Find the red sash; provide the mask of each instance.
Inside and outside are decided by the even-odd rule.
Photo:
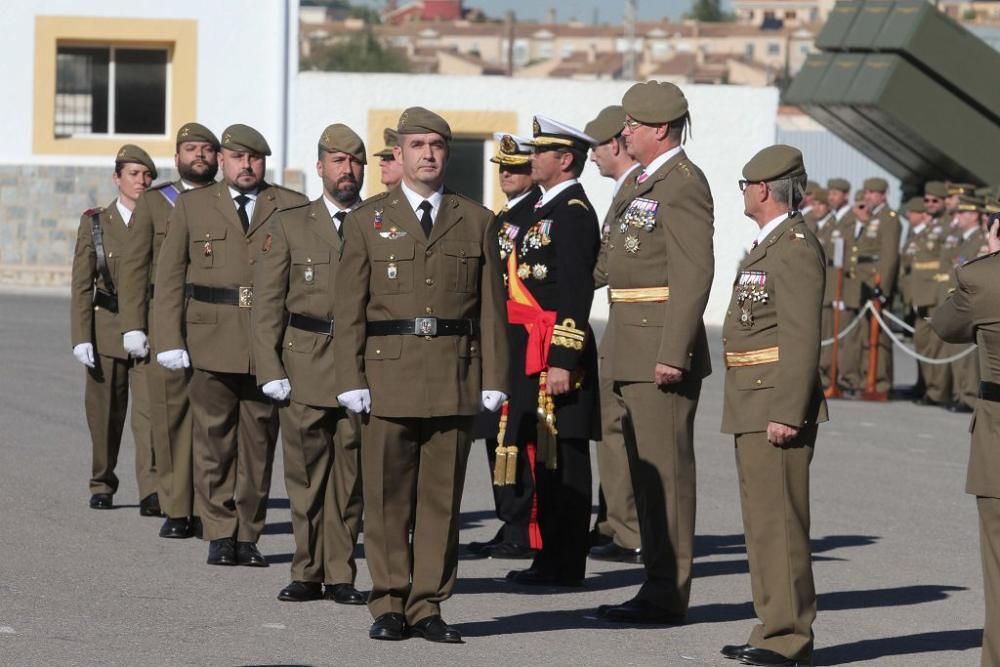
[[[516,248],[511,250],[507,264],[509,300],[507,302],[508,321],[513,324],[522,324],[528,333],[528,340],[525,357],[525,374],[531,376],[548,369],[548,358],[557,312],[543,310],[517,274]]]

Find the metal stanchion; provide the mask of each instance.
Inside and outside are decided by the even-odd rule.
[[[876,273],[875,280],[875,293],[871,301],[873,316],[870,320],[868,366],[866,388],[861,395],[861,400],[872,401],[888,401],[888,392],[877,392],[878,348],[880,314],[882,307],[880,297],[881,277]]]

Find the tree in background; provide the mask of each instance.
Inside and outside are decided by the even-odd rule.
[[[684,18],[691,19],[703,22],[725,22],[735,20],[735,15],[730,12],[723,12],[721,8],[721,4],[720,0],[693,0],[690,10],[684,14]]]
[[[303,59],[300,66],[302,70],[343,71],[352,72],[408,72],[410,68],[407,59],[401,54],[383,47],[370,31],[367,29],[353,34],[345,40],[333,44],[316,46],[309,57]]]

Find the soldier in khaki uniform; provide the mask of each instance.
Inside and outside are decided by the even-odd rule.
[[[362,464],[365,512],[365,548],[373,585],[368,604],[375,621],[368,634],[374,639],[401,640],[406,630],[433,642],[462,642],[460,633],[441,619],[440,604],[451,596],[457,573],[459,511],[474,419],[480,409],[497,410],[507,395],[508,369],[505,302],[495,219],[486,208],[443,187],[451,130],[443,117],[414,106],[402,112],[397,128],[401,143],[393,150],[405,173],[400,186],[368,200],[347,216],[344,225],[345,247],[337,273],[335,360],[339,403],[356,413],[371,411],[363,430]]]
[[[955,225],[945,240],[940,258],[941,268],[938,297],[941,304],[958,285],[957,270],[964,264],[988,252],[986,239],[980,226],[981,213],[985,210],[985,202],[979,198],[965,194],[959,195],[955,210]],[[970,353],[948,365],[951,376],[951,395],[946,407],[950,412],[965,413],[972,412],[978,391],[979,371],[975,353]],[[969,346],[947,343],[942,347],[941,356],[950,357],[964,350]]]
[[[839,321],[840,333],[857,317],[861,305],[861,286],[855,271],[857,252],[855,241],[856,225],[856,214],[849,195],[851,188],[849,181],[842,178],[832,178],[827,181],[827,198],[834,225],[830,232],[829,245],[823,247],[827,253],[827,291],[831,297],[830,325],[828,338],[833,335],[833,309],[840,309]],[[838,378],[828,377],[825,386],[831,387],[835,381],[839,388],[849,394],[853,392],[848,388],[859,385],[861,379],[859,340],[848,334],[838,340]],[[837,271],[835,267],[833,251],[839,240],[843,245],[843,277],[839,298],[837,296]],[[821,377],[827,364],[832,363],[832,346],[826,346],[821,353]]]
[[[863,207],[856,207],[855,241],[851,249],[854,253],[852,271],[861,283],[861,305],[876,297],[885,305],[892,302],[898,270],[901,226],[896,214],[886,203],[887,182],[880,178],[865,179],[863,187]],[[848,335],[852,339],[851,352],[859,354],[847,363],[856,364],[858,376],[852,376],[848,388],[856,395],[866,390],[869,361],[870,329],[871,315]],[[892,385],[893,368],[892,361],[892,343],[885,331],[879,330],[875,392],[887,395]],[[848,345],[843,356],[848,357]]]
[[[989,241],[990,255],[971,261],[957,270],[957,289],[944,304],[933,311],[931,325],[937,334],[950,343],[964,345],[977,342],[979,367],[983,380],[980,384],[971,429],[972,435],[966,492],[977,497],[985,597],[985,616],[981,662],[982,667],[1000,667],[1000,450],[997,446],[996,433],[1000,423],[1000,344],[1000,250],[997,229],[1000,224],[994,216]]]
[[[156,334],[152,327],[151,304],[155,294],[154,279],[159,253],[177,197],[184,191],[213,184],[218,168],[219,139],[207,128],[194,122],[183,125],[177,132],[175,162],[179,175],[178,180],[154,186],[139,198],[132,220],[128,251],[122,259],[123,283],[118,293],[124,348],[135,356],[146,356],[149,347],[157,347]],[[166,518],[158,534],[164,538],[189,538],[199,530],[200,520],[195,519],[192,472],[191,423],[188,395],[189,369],[170,370],[152,362],[145,371],[151,406],[152,444],[157,463],[159,501]]]
[[[194,367],[189,387],[193,424],[193,475],[196,501],[203,523],[203,538],[210,541],[208,564],[268,566],[256,545],[264,526],[278,423],[276,406],[259,390],[251,347],[250,309],[253,299],[253,271],[261,253],[273,243],[265,227],[277,210],[306,203],[303,195],[265,182],[266,156],[271,152],[263,136],[247,125],[232,125],[223,132],[220,159],[224,180],[208,187],[188,191],[178,197],[159,256],[153,313],[158,363],[171,370]]]
[[[387,190],[396,187],[402,178],[402,166],[395,158],[393,150],[398,144],[398,136],[395,130],[391,128],[385,128],[383,131],[384,147],[373,155],[379,158],[380,180]]]
[[[755,611],[760,621],[745,644],[723,647],[722,654],[752,665],[811,665],[816,599],[812,573],[810,547],[809,469],[817,437],[817,424],[828,419],[818,374],[821,316],[825,280],[824,251],[797,210],[806,175],[800,150],[777,144],[759,152],[744,166],[741,184],[746,214],[761,228],[738,273],[723,330],[726,371],[722,432],[734,434],[743,518]]]
[[[714,214],[711,192],[703,173],[686,156],[681,145],[689,119],[687,99],[676,85],[653,81],[632,86],[624,96],[626,150],[643,166],[625,209],[616,217],[608,243],[606,263],[611,308],[607,334],[602,342],[603,356],[610,359],[615,392],[625,404],[626,416],[622,421],[639,522],[646,580],[635,597],[621,604],[600,606],[598,613],[605,618],[628,623],[680,623],[685,619],[689,602],[694,541],[696,476],[693,438],[694,418],[703,380],[711,371],[703,317],[714,272],[713,237]]]
[[[254,277],[255,297],[252,312],[254,356],[257,381],[266,395],[283,404],[280,411],[285,479],[296,546],[291,568],[291,583],[279,593],[278,600],[299,602],[326,598],[342,604],[364,604],[366,598],[354,588],[356,569],[353,554],[362,519],[360,460],[360,418],[336,403],[333,351],[335,276],[343,244],[341,227],[348,212],[359,204],[366,156],[363,141],[345,124],[332,124],[319,137],[317,171],[323,183],[323,195],[307,205],[278,212],[269,228],[270,246],[261,253]]]
[[[938,218],[933,217],[926,203],[929,189],[923,198],[917,197],[907,202],[904,212],[911,225],[910,237],[901,255],[899,285],[905,306],[913,322],[913,344],[916,352],[930,358],[938,358],[942,356],[943,343],[930,327],[927,318],[931,309],[938,304],[938,287],[937,276],[941,273],[940,254],[946,231]],[[913,401],[920,405],[938,405],[948,400],[950,377],[947,366],[919,362],[918,394]]]
[[[641,545],[638,520],[621,423],[625,410],[622,400],[613,390],[613,377],[609,357],[599,356],[602,439],[597,448],[597,458],[600,480],[598,513],[594,528],[598,541],[590,550],[590,557],[599,560],[641,563]],[[614,180],[612,203],[605,215],[601,230],[601,247],[595,272],[595,288],[607,285],[607,246],[612,226],[631,198],[630,193],[641,165],[627,152],[623,136],[625,113],[620,104],[604,108],[583,130],[599,142],[591,148],[591,160],[596,164],[601,175]],[[610,343],[601,347],[601,351],[613,348]],[[606,328],[604,338],[611,333]]]
[[[803,218],[822,246],[826,257],[826,287],[823,300],[822,323],[822,336],[824,340],[832,337],[834,333],[833,310],[836,293],[837,270],[834,266],[835,240],[841,238],[836,218],[829,205],[829,192],[823,188],[817,188],[813,195],[813,209],[809,219]],[[821,386],[826,387],[832,383],[831,373],[832,361],[832,345],[827,345],[821,348],[820,366]]]
[[[137,146],[128,143],[119,150],[112,179],[120,194],[105,208],[93,208],[83,212],[78,232],[71,275],[71,333],[74,357],[87,367],[85,406],[92,443],[92,463],[90,508],[111,510],[119,482],[115,472],[128,405],[129,388],[132,392],[132,427],[136,450],[135,460],[140,499],[140,515],[160,516],[155,477],[156,471],[150,438],[149,399],[145,384],[148,363],[140,357],[130,356],[122,346],[118,291],[126,279],[120,271],[121,258],[127,247],[132,230],[130,224],[136,201],[156,176],[156,168],[148,154]]]

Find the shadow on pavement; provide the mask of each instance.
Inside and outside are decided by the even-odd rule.
[[[559,610],[518,614],[484,621],[456,624],[456,626],[465,637],[485,637],[497,635],[523,634],[578,629],[620,629],[624,628],[662,631],[667,626],[654,624],[642,625],[632,625],[608,622],[596,617],[596,608],[582,608],[584,609]]]
[[[504,580],[502,575],[498,577],[465,578],[460,576],[455,586],[455,594],[494,594],[501,593],[519,595],[542,595],[569,594],[613,589],[640,585],[645,579],[644,571],[636,566],[627,569],[588,574],[582,588],[551,586],[529,586],[512,584]],[[525,569],[530,565],[530,561],[509,561],[511,565],[510,569]]]
[[[747,574],[749,571],[748,561],[744,558],[742,559],[734,560],[699,562],[697,561],[693,564],[692,571],[693,578],[700,578],[738,574]],[[813,563],[836,561],[845,561],[846,559],[835,557],[814,555],[812,559]]]
[[[841,645],[821,648],[815,651],[814,658],[815,664],[830,665],[855,664],[890,656],[907,655],[945,651],[963,651],[979,648],[982,642],[982,630],[978,629],[939,631],[885,638],[864,640]]]
[[[746,554],[745,542],[743,534],[733,534],[729,535],[698,535],[695,539],[695,558],[714,555],[737,554]],[[824,537],[811,540],[812,554],[821,553],[841,548],[869,546],[881,539],[877,536],[857,535],[830,535]]]

